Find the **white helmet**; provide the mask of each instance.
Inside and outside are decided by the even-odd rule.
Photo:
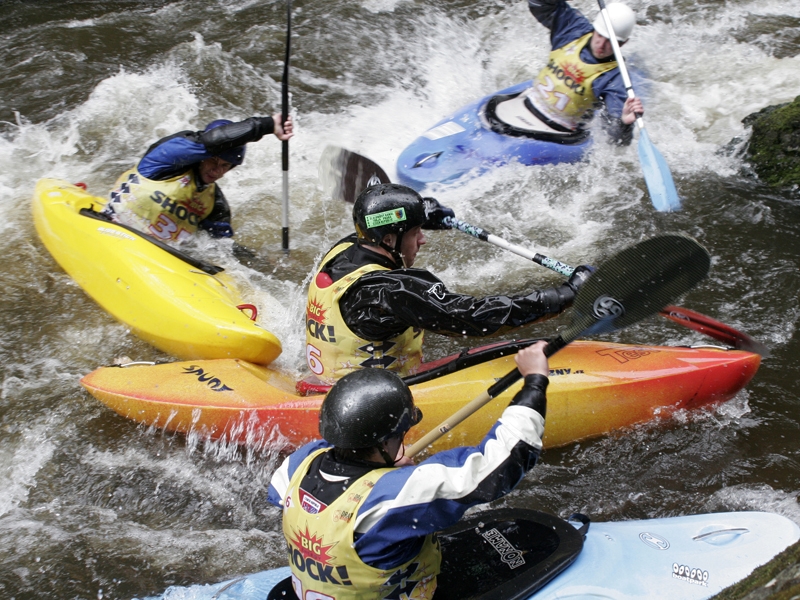
[[[635,14],[631,8],[624,4],[619,2],[612,2],[606,6],[618,42],[623,42],[627,41],[635,24]],[[602,13],[599,11],[593,23],[594,30],[604,37],[610,38]]]

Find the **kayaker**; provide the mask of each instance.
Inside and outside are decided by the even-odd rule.
[[[411,188],[395,184],[380,184],[369,187],[358,196],[353,206],[353,217],[357,233],[341,240],[327,253],[309,286],[306,323],[307,363],[314,376],[309,381],[330,385],[348,372],[367,367],[389,369],[405,376],[415,373],[422,360],[423,330],[449,336],[483,337],[555,316],[571,305],[580,286],[591,272],[591,267],[579,266],[568,281],[561,285],[514,296],[498,295],[479,298],[449,291],[443,282],[427,270],[412,268],[419,249],[426,242],[423,229],[445,229],[442,219],[455,213],[432,198],[423,198]]]
[[[622,145],[631,144],[636,114],[643,115],[644,109],[640,98],[627,98],[626,89],[616,62],[604,19],[599,11],[593,23],[564,0],[528,0],[529,9],[535,18],[550,30],[552,50],[547,65],[539,72],[530,89],[516,97],[499,103],[495,109],[498,120],[523,130],[539,131],[556,140],[560,134],[567,140],[582,134],[589,135],[586,131],[596,109],[603,107],[604,126],[612,140]],[[614,1],[606,6],[619,45],[623,46],[627,41],[635,24],[635,14],[627,5]]]
[[[128,225],[162,240],[178,241],[194,234],[199,229],[205,230],[214,237],[232,237],[231,213],[227,200],[216,182],[232,169],[242,164],[245,156],[247,143],[260,140],[263,136],[272,133],[280,140],[287,140],[293,136],[292,117],[281,125],[281,114],[277,113],[271,117],[252,117],[239,122],[224,120],[211,121],[202,131],[185,130],[163,138],[151,145],[136,167],[122,174],[110,194],[110,200],[103,212],[114,221]]]
[[[318,598],[354,599],[372,598],[432,598],[442,557],[434,533],[455,524],[470,507],[497,499],[511,492],[538,460],[542,448],[548,379],[548,363],[543,351],[544,341],[518,352],[515,361],[524,378],[523,386],[478,447],[458,447],[434,455],[415,466],[403,453],[404,434],[422,418],[409,389],[394,373],[376,369],[364,369],[345,376],[332,387],[320,409],[320,433],[323,439],[303,446],[287,458],[273,475],[267,499],[283,509],[283,531],[288,547],[294,592],[301,599],[312,589]]]

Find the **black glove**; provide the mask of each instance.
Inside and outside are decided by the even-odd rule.
[[[423,229],[430,230],[437,230],[450,229],[443,222],[444,217],[449,217],[455,219],[455,214],[453,210],[440,204],[437,200],[431,197],[425,197],[423,200],[426,221],[422,226]]]
[[[230,223],[223,221],[211,221],[213,222],[203,221],[199,223],[200,228],[208,232],[213,238],[228,238],[233,237],[234,233]]]
[[[581,265],[576,268],[565,285],[571,288],[573,292],[577,295],[580,288],[596,269],[592,266],[586,265]]]

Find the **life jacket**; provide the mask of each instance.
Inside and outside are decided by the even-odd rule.
[[[419,555],[396,568],[384,570],[365,565],[354,549],[355,515],[380,477],[393,470],[389,468],[373,470],[354,482],[346,491],[327,507],[321,507],[320,503],[299,488],[315,457],[329,449],[322,449],[312,454],[303,461],[289,482],[285,497],[282,523],[284,536],[287,542],[294,591],[299,599],[360,600],[364,598],[382,599],[387,597],[414,600],[432,597],[441,564],[441,555],[439,545],[434,535],[426,536]]]
[[[308,367],[321,382],[331,384],[346,374],[360,368],[384,368],[405,376],[415,373],[422,361],[422,350],[423,334],[421,330],[410,327],[400,334],[384,341],[372,341],[361,338],[349,329],[341,315],[339,301],[348,289],[366,273],[391,270],[378,264],[368,264],[357,269],[333,283],[321,281],[326,277],[320,277],[321,268],[317,273],[309,286],[306,325],[306,355]],[[336,256],[351,246],[351,241],[335,246],[323,259],[321,265],[326,265]]]
[[[190,236],[197,231],[199,222],[210,214],[214,206],[216,184],[207,185],[202,190],[198,190],[194,168],[176,177],[161,181],[144,178],[135,168],[121,174],[110,194],[110,205],[114,210],[114,215],[120,222],[145,232],[161,240],[170,240],[177,241]]]
[[[531,89],[527,93],[527,98],[549,125],[572,131],[583,128],[587,115],[598,101],[591,85],[598,76],[617,67],[617,62],[613,61],[596,64],[585,63],[580,57],[581,51],[589,41],[593,31],[557,49],[553,50],[550,54],[548,63],[538,74]]]

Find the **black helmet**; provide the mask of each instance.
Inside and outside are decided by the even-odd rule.
[[[422,412],[414,406],[412,395],[407,385],[393,372],[381,369],[365,368],[347,374],[335,383],[322,403],[319,420],[320,435],[328,442],[339,448],[356,449],[373,447],[395,435],[404,433],[422,419]]]
[[[417,192],[406,186],[388,183],[370,186],[359,195],[354,204],[353,217],[359,240],[380,245],[390,252],[397,260],[400,255],[400,247],[403,234],[415,227],[423,225],[426,220],[423,200]],[[384,245],[382,239],[388,234],[397,234],[397,239],[394,249]]]

